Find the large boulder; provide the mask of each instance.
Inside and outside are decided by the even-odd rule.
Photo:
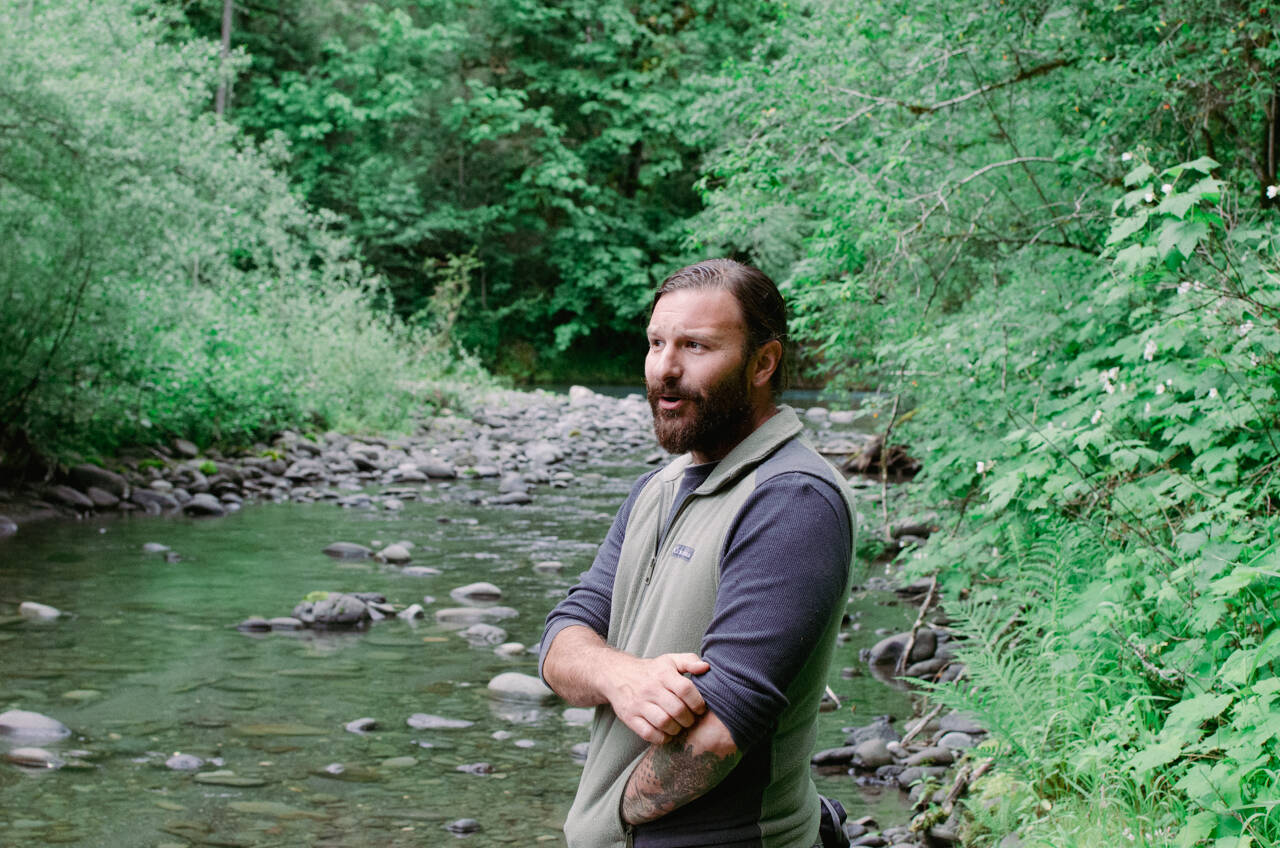
[[[128,484],[124,477],[116,473],[98,466],[86,463],[72,467],[68,473],[68,478],[73,486],[82,490],[86,490],[92,486],[110,493],[118,498],[123,498],[128,490]]]
[[[293,611],[293,617],[307,624],[322,628],[329,627],[338,628],[360,626],[372,618],[369,607],[364,600],[354,595],[342,593],[331,593],[325,598],[314,601],[305,601],[297,605]]]

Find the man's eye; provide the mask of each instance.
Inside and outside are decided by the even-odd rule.
[[[703,345],[699,342],[695,341],[689,341],[686,346],[690,349],[695,350],[699,350],[703,349]]]

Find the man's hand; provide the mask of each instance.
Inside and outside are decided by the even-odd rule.
[[[542,670],[544,681],[574,706],[594,706],[608,702],[618,717],[641,738],[652,744],[663,744],[693,724],[707,709],[697,689],[684,674],[703,674],[711,667],[693,653],[666,654],[650,659],[642,659],[608,647],[600,636],[588,627],[570,626],[557,634],[545,657]]]

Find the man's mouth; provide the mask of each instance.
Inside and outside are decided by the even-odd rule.
[[[665,411],[675,411],[681,408],[685,404],[687,399],[682,396],[674,395],[662,395],[658,397],[659,404],[659,408]]]

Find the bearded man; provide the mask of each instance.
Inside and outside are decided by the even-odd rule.
[[[669,276],[653,295],[644,375],[658,441],[678,459],[639,479],[617,514],[591,568],[548,617],[540,657],[542,679],[571,705],[596,707],[587,762],[565,829],[569,848],[667,848],[716,845],[761,848],[809,848],[819,844],[820,800],[808,771],[816,718],[851,576],[853,506],[842,476],[799,438],[803,428],[792,408],[778,404],[787,334],[784,302],[772,280],[754,268],[721,258],[689,266]]]

